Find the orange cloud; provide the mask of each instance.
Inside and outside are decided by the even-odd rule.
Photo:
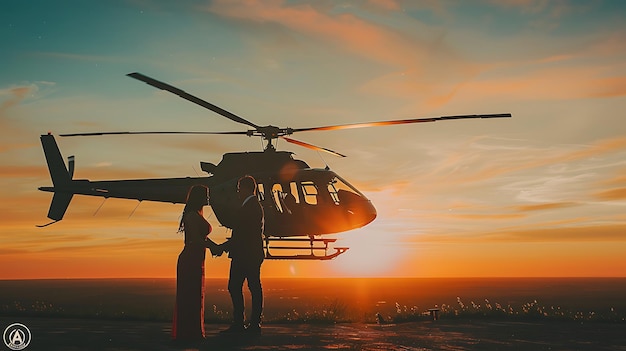
[[[19,86],[15,86],[10,88],[0,89],[0,116],[2,122],[4,123],[5,114],[7,110],[18,105],[28,98],[40,97],[42,93],[42,88],[54,86],[56,83],[45,81],[38,81],[34,83]]]
[[[0,116],[3,116],[5,111],[12,107],[17,105],[27,97],[37,91],[37,87],[34,85],[27,86],[22,86],[1,90],[0,91],[0,97],[7,97],[0,104]]]
[[[529,58],[522,56],[518,59],[507,62],[494,62],[485,64],[482,68],[483,73],[489,74],[494,78],[485,78],[473,81],[462,87],[462,97],[470,99],[475,99],[477,94],[506,98],[543,100],[558,99],[602,98],[618,97],[626,95],[626,78],[623,61],[626,56],[626,51],[620,43],[624,42],[624,34],[618,32],[608,34],[600,38],[586,38],[570,45],[571,49],[550,53],[547,57]]]
[[[493,178],[508,173],[562,163],[567,163],[600,155],[622,151],[626,149],[626,138],[613,138],[598,141],[581,150],[568,151],[560,153],[556,155],[548,153],[544,150],[538,150],[534,154],[526,150],[520,151],[525,155],[520,158],[508,159],[512,161],[501,165],[488,163],[482,168],[477,169],[474,173],[463,173],[458,175],[458,182],[474,182]],[[467,160],[469,156],[460,151],[458,159]],[[455,162],[450,163],[455,165]]]
[[[405,45],[400,45],[403,41],[399,36],[386,29],[374,25],[349,14],[343,14],[335,16],[328,15],[319,11],[310,5],[286,6],[283,1],[247,1],[243,2],[223,1],[216,1],[210,5],[209,10],[217,14],[227,17],[250,20],[258,22],[275,22],[297,31],[333,42],[341,47],[347,48],[366,57],[384,62],[403,66],[412,65],[410,62],[415,53],[409,53]],[[408,55],[397,55],[398,47],[403,52]]]
[[[596,197],[602,200],[609,201],[613,201],[626,200],[626,188],[617,188],[596,193],[595,196]]]
[[[626,176],[619,175],[619,176],[614,177],[614,178],[603,181],[602,184],[609,185],[617,185],[626,184]],[[626,170],[623,170],[618,173],[626,173]]]
[[[207,10],[222,16],[256,22],[272,22],[316,39],[339,50],[358,56],[362,59],[390,67],[391,72],[371,79],[361,87],[361,91],[397,97],[414,99],[426,97],[426,105],[421,109],[437,107],[448,101],[459,87],[459,82],[465,82],[478,73],[478,65],[471,64],[459,57],[444,39],[445,35],[441,30],[434,29],[418,22],[412,24],[421,28],[409,34],[384,25],[374,23],[350,14],[331,15],[310,5],[294,5],[288,6],[282,1],[254,1],[236,2],[223,0],[212,3]]]
[[[44,255],[58,253],[69,256],[77,257],[99,255],[104,251],[116,255],[131,255],[138,252],[143,254],[163,252],[170,252],[173,247],[181,245],[182,237],[176,238],[173,234],[172,239],[145,239],[121,237],[114,237],[105,239],[101,239],[90,235],[89,239],[77,240],[65,243],[70,245],[51,247],[36,251]],[[57,240],[56,244],[60,244]]]
[[[179,148],[181,149],[199,151],[205,153],[210,153],[210,156],[215,158],[210,160],[213,163],[217,164],[221,158],[221,154],[234,151],[232,147],[231,147],[219,137],[203,137],[193,138],[193,137],[182,139],[173,140],[165,139],[160,142],[162,146]],[[241,140],[242,136],[231,136],[235,140]],[[216,157],[215,155],[220,155]]]
[[[85,178],[93,181],[104,180],[113,180],[136,179],[143,179],[162,178],[159,173],[149,170],[125,169],[127,168],[110,167],[107,165],[100,167],[77,167],[74,179]]]
[[[484,96],[508,98],[541,100],[560,99],[603,98],[626,96],[626,76],[608,77],[603,77],[592,67],[574,67],[560,69],[550,68],[526,73],[522,76],[507,76],[495,79],[469,82],[460,88],[464,98],[472,99],[478,94],[484,98]]]
[[[440,234],[434,235],[422,234],[413,236],[406,241],[419,243],[424,242],[440,242],[473,243],[477,244],[484,243],[547,243],[551,242],[560,243],[585,242],[626,242],[626,236],[623,235],[626,229],[626,225],[622,224],[609,225],[564,226],[549,228],[544,227],[523,229],[504,229],[491,232],[457,235],[450,235]]]
[[[536,204],[530,205],[518,206],[514,209],[524,212],[531,211],[539,211],[557,209],[575,206],[577,205],[577,203],[571,202],[558,202],[554,203]]]
[[[30,146],[22,141],[16,143],[16,136],[23,135],[23,130],[19,128],[14,117],[10,115],[9,111],[13,108],[18,105],[29,96],[33,94],[37,91],[37,87],[34,85],[29,85],[27,86],[22,86],[5,89],[0,89],[0,130],[2,133],[2,138],[0,138],[0,152],[5,152]]]
[[[455,219],[484,221],[489,220],[489,221],[496,220],[506,220],[524,218],[525,214],[513,213],[514,214],[500,213],[482,214],[474,213],[447,213],[443,214],[439,214],[435,215],[429,214],[429,218],[440,218]]]
[[[0,169],[0,178],[39,178],[46,177],[48,171],[46,166],[28,166],[16,164],[14,165],[6,165]]]
[[[4,196],[0,208],[0,220],[3,224],[0,233],[0,241],[4,239],[12,243],[12,233],[22,233],[27,236],[33,232],[35,236],[45,233],[62,231],[83,230],[90,227],[99,232],[106,232],[107,228],[112,231],[122,231],[150,228],[157,232],[163,229],[175,231],[177,227],[177,218],[183,207],[179,205],[144,202],[140,203],[134,200],[108,199],[75,195],[62,222],[46,228],[36,228],[35,225],[41,225],[50,222],[46,217],[52,196],[50,193],[37,192],[34,186],[30,191],[20,192],[20,191]]]
[[[604,225],[580,227],[569,227],[551,228],[523,231],[513,231],[493,234],[488,236],[487,240],[494,241],[529,242],[604,242],[622,242],[626,241],[624,234],[626,229],[626,225],[620,224],[615,225]]]
[[[38,82],[4,89],[0,89],[0,153],[4,155],[9,155],[11,151],[21,152],[25,149],[33,147],[36,143],[31,139],[32,133],[28,130],[33,126],[23,121],[24,113],[23,106],[24,102],[39,98],[51,90],[45,89],[55,85],[50,82],[40,81]],[[6,168],[16,167],[19,162],[14,162],[10,159],[2,159],[3,163]]]
[[[400,6],[396,0],[369,0],[368,2],[373,5],[377,7],[381,8],[385,10],[394,11],[400,9]]]

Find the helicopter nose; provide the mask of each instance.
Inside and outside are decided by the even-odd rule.
[[[377,212],[371,201],[368,199],[363,197],[359,201],[355,201],[348,211],[350,215],[351,228],[359,228],[364,226],[372,222],[377,216]]]
[[[370,200],[366,200],[364,203],[363,216],[365,221],[363,225],[365,225],[371,223],[377,216],[377,212],[375,208]]]

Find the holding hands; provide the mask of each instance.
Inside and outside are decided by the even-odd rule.
[[[216,257],[220,256],[226,251],[228,251],[225,244],[217,244],[208,238],[206,241],[206,246],[210,251],[212,255],[212,256]]]

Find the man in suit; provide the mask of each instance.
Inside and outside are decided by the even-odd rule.
[[[263,293],[260,278],[260,270],[264,257],[263,245],[264,213],[256,195],[257,184],[254,178],[249,175],[239,178],[237,186],[238,197],[241,202],[240,207],[236,210],[236,214],[232,229],[232,237],[224,244],[224,250],[229,252],[231,260],[228,287],[233,306],[233,313],[234,323],[223,332],[245,332],[260,333],[261,329],[261,319],[263,307]],[[243,291],[243,284],[246,279],[252,298],[252,307],[249,326],[244,326],[244,317],[245,313]]]

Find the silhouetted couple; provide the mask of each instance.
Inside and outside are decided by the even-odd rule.
[[[260,277],[260,268],[264,259],[263,244],[264,214],[256,195],[256,181],[250,176],[244,176],[238,180],[237,191],[241,206],[233,210],[232,237],[224,243],[218,245],[207,237],[212,228],[203,215],[203,207],[209,204],[209,189],[202,185],[193,186],[189,191],[186,203],[178,230],[184,232],[185,246],[178,258],[176,303],[173,324],[172,337],[177,340],[200,340],[205,337],[204,324],[204,264],[206,248],[209,248],[212,254],[218,256],[227,251],[231,260],[228,287],[233,306],[233,324],[222,333],[238,333],[242,332],[261,333],[261,320],[263,305],[263,295]],[[252,296],[252,308],[249,325],[244,324],[244,307],[243,284],[246,279]]]

